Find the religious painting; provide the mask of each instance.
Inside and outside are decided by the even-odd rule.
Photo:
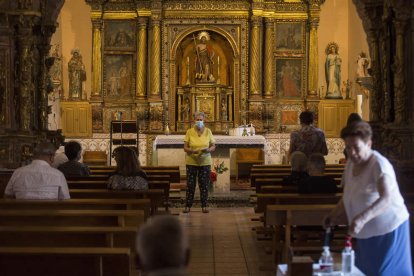
[[[132,21],[106,21],[104,27],[104,49],[107,50],[132,51],[134,51],[136,46],[136,23]]]
[[[103,111],[101,106],[93,105],[92,106],[92,131],[96,133],[103,132]]]
[[[134,74],[133,59],[132,55],[105,55],[104,62],[104,95],[106,98],[119,99],[127,99],[131,98],[134,93],[135,89],[135,81]]]
[[[282,110],[281,119],[281,125],[297,125],[298,123],[298,111],[286,110]]]
[[[296,98],[301,97],[302,91],[302,78],[303,74],[302,69],[302,59],[296,58],[276,58],[276,90],[277,94],[281,97],[292,98]]]
[[[277,51],[303,51],[304,37],[303,35],[304,33],[303,23],[299,22],[276,22],[276,30],[275,35],[276,39],[276,43],[275,43]]]
[[[151,105],[150,103],[149,117],[150,115],[150,125],[149,123],[150,130],[161,131],[163,130],[164,123],[163,120],[163,106],[160,104],[156,103],[152,103]]]
[[[196,110],[203,112],[205,115],[205,120],[206,122],[210,122],[215,121],[215,110],[214,105],[215,101],[214,96],[200,96],[196,98],[196,105],[197,109]]]
[[[119,114],[119,112],[122,112],[122,120],[131,120],[131,108],[128,106],[113,106],[109,107],[105,107],[103,110],[103,114],[104,124],[103,123],[104,132],[106,133],[110,132],[110,127],[111,121],[117,120],[117,114]]]

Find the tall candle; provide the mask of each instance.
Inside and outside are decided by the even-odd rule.
[[[189,64],[189,56],[187,56],[187,64]]]

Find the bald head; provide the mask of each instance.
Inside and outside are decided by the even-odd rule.
[[[185,267],[188,263],[189,259],[189,251],[188,242],[183,227],[177,217],[165,215],[167,216],[156,216],[140,228],[137,238],[137,253],[142,267],[144,271],[150,271],[162,269]]]

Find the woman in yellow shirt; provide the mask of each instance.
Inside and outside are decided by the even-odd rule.
[[[204,126],[205,113],[201,112],[196,112],[194,116],[195,122],[194,126],[187,131],[184,140],[184,150],[186,153],[186,170],[187,180],[186,203],[183,213],[189,213],[192,206],[197,179],[198,178],[202,211],[204,213],[208,213],[207,207],[208,193],[208,188],[210,180],[211,164],[211,152],[215,150],[215,140],[210,129]]]

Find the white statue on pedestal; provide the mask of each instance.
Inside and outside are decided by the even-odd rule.
[[[367,69],[368,69],[369,61],[367,57],[366,58],[366,53],[362,52],[361,52],[357,60],[357,77],[359,78],[368,77],[369,75]]]

